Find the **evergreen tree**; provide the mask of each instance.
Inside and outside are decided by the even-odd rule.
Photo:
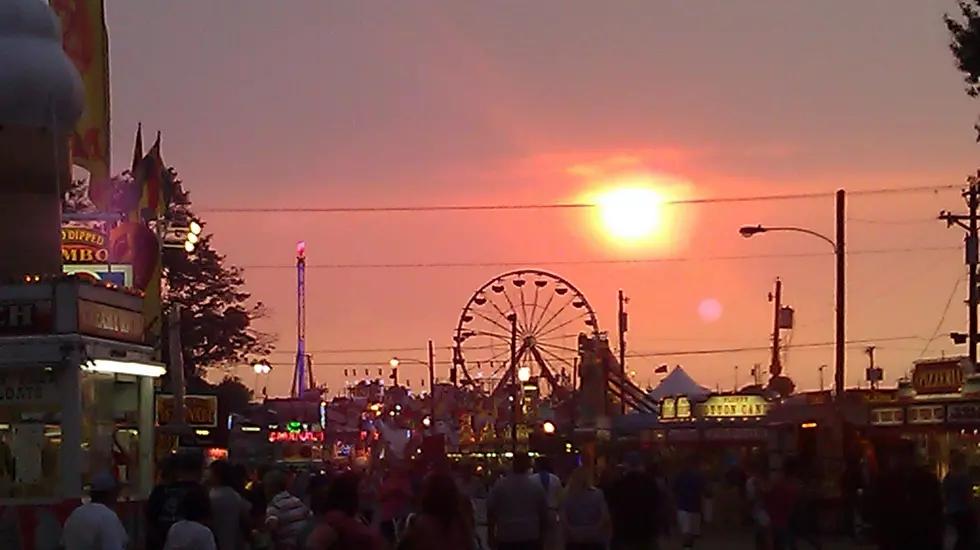
[[[971,97],[980,97],[980,0],[960,0],[959,5],[960,11],[958,19],[948,14],[943,18],[951,37],[950,48],[955,59],[958,70],[963,73],[966,84],[966,93]],[[974,126],[977,131],[977,140],[980,141],[980,122]]]
[[[204,231],[192,254],[182,249],[166,248],[163,255],[163,276],[164,280],[163,303],[166,311],[172,304],[181,304],[180,332],[185,370],[190,376],[202,376],[208,368],[229,368],[251,363],[271,352],[273,339],[255,328],[253,322],[265,316],[266,310],[261,302],[250,304],[251,294],[244,290],[245,281],[241,268],[226,263],[226,258],[212,247],[212,235]],[[176,188],[167,216],[175,226],[186,226],[194,219],[204,228],[206,224],[192,211],[189,193],[185,191],[175,171],[170,169]]]

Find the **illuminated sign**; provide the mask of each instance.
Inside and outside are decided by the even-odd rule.
[[[185,421],[189,427],[213,428],[217,426],[217,397],[212,395],[186,395],[184,399],[185,409]],[[156,402],[156,421],[158,425],[165,425],[173,422],[174,410],[174,395],[157,395]]]
[[[871,416],[870,423],[876,426],[891,426],[902,425],[904,422],[904,410],[899,407],[890,407],[884,408],[873,409],[870,413]]]
[[[763,397],[756,395],[728,395],[710,397],[703,405],[704,417],[713,418],[742,417],[764,417],[768,412],[770,403]]]
[[[961,358],[956,357],[935,361],[919,362],[914,365],[912,377],[912,386],[918,395],[959,393],[963,382],[963,371],[960,365]]]
[[[323,432],[304,431],[297,432],[291,431],[275,431],[269,433],[269,441],[274,443],[281,442],[321,442],[324,440],[324,436]]]
[[[945,407],[942,405],[923,405],[919,406],[909,406],[906,416],[909,424],[941,424],[945,419]]]
[[[62,238],[62,258],[64,264],[105,264],[110,262],[110,254],[107,236],[102,232],[90,228],[72,227],[66,227],[61,230]]]
[[[666,420],[687,419],[691,417],[691,405],[689,399],[685,397],[678,397],[676,398],[670,397],[661,400],[660,417],[661,420]]]

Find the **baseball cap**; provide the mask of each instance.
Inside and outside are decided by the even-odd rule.
[[[118,486],[118,484],[114,476],[108,472],[102,471],[93,475],[90,486],[90,491],[95,492],[108,492],[116,490]]]

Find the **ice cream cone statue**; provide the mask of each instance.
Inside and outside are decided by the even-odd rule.
[[[34,0],[4,0],[0,5],[0,252],[0,278],[9,279],[31,275],[55,275],[61,273],[61,192],[69,184],[71,173],[69,134],[83,112],[84,94],[80,76],[62,48],[62,38],[57,18],[45,2]]]

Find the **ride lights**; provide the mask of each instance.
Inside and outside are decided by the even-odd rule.
[[[432,423],[431,418],[431,417],[427,415],[422,420],[422,425],[426,427],[430,427]]]
[[[542,424],[542,429],[545,434],[554,434],[556,430],[556,426],[551,421],[547,421]]]
[[[200,235],[202,231],[202,227],[196,220],[191,220],[188,226],[185,234],[184,249],[189,253],[193,252],[200,239]]]

